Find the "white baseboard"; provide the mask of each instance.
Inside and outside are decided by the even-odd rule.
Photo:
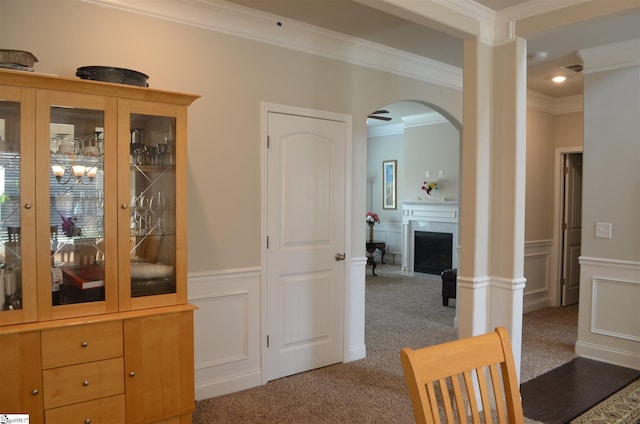
[[[527,313],[531,312],[548,307],[553,306],[551,301],[549,297],[535,300],[533,301],[524,301],[523,306],[523,313]]]
[[[606,346],[592,344],[578,341],[575,346],[575,352],[578,356],[596,360],[633,369],[640,370],[640,354],[636,352],[625,351],[613,349]]]
[[[195,397],[196,401],[219,396],[247,389],[261,385],[261,381],[262,375],[261,370],[256,370],[237,375],[231,375],[223,378],[197,382],[195,388]]]
[[[359,346],[353,347],[348,351],[346,357],[344,358],[344,362],[349,362],[357,360],[364,359],[366,356],[366,347],[364,344]]]

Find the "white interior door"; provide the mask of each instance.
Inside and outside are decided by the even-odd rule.
[[[338,121],[270,112],[267,117],[269,144],[267,151],[267,226],[268,243],[267,250],[267,344],[263,372],[266,381],[343,361],[344,268],[345,224],[345,173],[346,123]]]
[[[563,243],[562,250],[563,254],[562,267],[562,295],[561,304],[565,306],[578,303],[579,297],[580,277],[579,258],[581,250],[581,226],[582,204],[582,153],[565,154],[564,159],[564,196],[563,219]]]

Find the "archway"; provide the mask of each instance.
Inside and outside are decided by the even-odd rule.
[[[368,133],[367,144],[367,211],[378,214],[381,221],[374,226],[374,239],[386,242],[386,252],[391,263],[398,264],[397,256],[402,256],[402,273],[413,274],[413,269],[406,268],[407,242],[406,226],[403,226],[403,208],[410,204],[435,204],[450,203],[457,208],[460,197],[460,170],[461,124],[445,111],[438,107],[427,102],[412,100],[402,100],[380,107],[375,115],[367,120]],[[395,208],[389,208],[384,185],[386,177],[383,172],[384,163],[394,162],[396,171]],[[430,197],[422,188],[424,182],[437,183],[437,189],[432,191]],[[458,243],[454,243],[453,248],[457,259]],[[455,235],[457,240],[457,221]],[[386,119],[377,119],[376,115]],[[382,258],[377,254],[378,261]]]

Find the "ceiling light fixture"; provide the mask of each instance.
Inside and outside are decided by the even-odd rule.
[[[551,80],[555,83],[560,84],[566,81],[567,77],[562,75],[558,75],[551,78]]]

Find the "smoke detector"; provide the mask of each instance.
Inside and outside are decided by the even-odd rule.
[[[544,51],[539,51],[528,54],[528,59],[533,62],[541,62],[545,61],[548,57],[548,52]]]

